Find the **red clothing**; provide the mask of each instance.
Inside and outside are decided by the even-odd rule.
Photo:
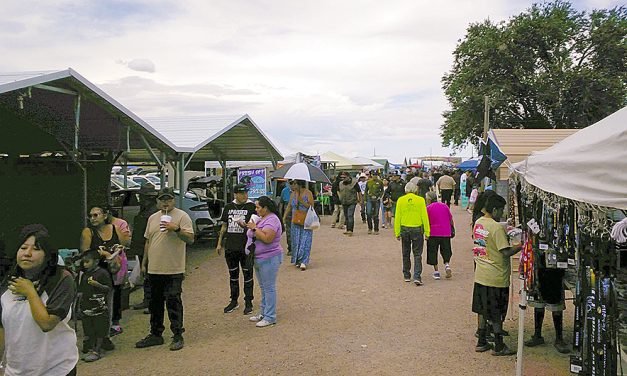
[[[452,213],[446,204],[439,202],[434,202],[427,206],[427,211],[431,228],[430,236],[439,237],[451,237],[452,234],[451,231]]]

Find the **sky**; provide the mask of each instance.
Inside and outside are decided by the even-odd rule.
[[[332,151],[342,155],[386,158],[395,163],[425,155],[458,155],[468,159],[472,152],[470,148],[455,151],[441,146],[440,127],[443,122],[442,114],[448,107],[440,79],[453,65],[452,53],[469,25],[489,18],[494,21],[505,20],[526,10],[533,2],[514,0],[408,0],[371,1],[367,0],[185,0],[25,1],[0,3],[0,67],[0,73],[65,69],[71,67],[140,117],[164,117],[248,114],[284,155],[298,151],[314,154]],[[613,0],[577,0],[572,3],[579,9],[609,8],[622,4]]]

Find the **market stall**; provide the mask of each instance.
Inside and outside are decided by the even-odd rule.
[[[623,292],[627,282],[623,268],[626,260],[621,255],[627,246],[612,238],[612,229],[627,214],[627,134],[627,108],[623,108],[595,124],[572,135],[550,148],[530,155],[526,160],[512,166],[513,172],[510,178],[510,215],[522,229],[523,250],[520,257],[521,293],[521,309],[529,302],[542,300],[543,281],[538,274],[544,270],[563,270],[561,282],[573,292],[575,311],[571,362],[571,372],[583,375],[616,375],[620,365],[621,355],[619,340],[621,330],[627,329],[627,323],[622,322]],[[522,346],[519,346],[518,371],[522,372]]]

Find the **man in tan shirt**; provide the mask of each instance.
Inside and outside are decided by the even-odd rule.
[[[150,280],[152,292],[150,303],[150,334],[140,341],[136,343],[136,347],[141,348],[164,344],[162,334],[165,329],[164,324],[164,303],[167,308],[173,339],[169,349],[173,351],[182,349],[184,345],[182,334],[184,330],[183,325],[183,306],[181,297],[185,268],[186,245],[194,242],[193,224],[188,214],[174,206],[175,198],[173,188],[166,187],[161,189],[157,197],[157,205],[160,210],[149,217],[145,233],[146,242],[142,264],[142,272],[147,275]]]
[[[450,175],[450,171],[445,171],[444,174],[440,177],[436,183],[436,186],[441,196],[441,202],[446,203],[449,208],[451,204],[451,199],[455,185],[456,185],[455,181]]]

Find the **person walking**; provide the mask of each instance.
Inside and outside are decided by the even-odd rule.
[[[365,195],[367,216],[368,234],[372,234],[374,229],[374,235],[379,235],[379,212],[381,204],[381,199],[383,195],[383,185],[378,175],[377,171],[373,170],[370,174],[370,177],[366,184]]]
[[[419,195],[425,199],[426,199],[426,195],[428,191],[429,193],[433,188],[433,183],[429,178],[429,174],[423,171],[421,179],[417,176],[411,179],[411,181],[417,185],[418,189],[418,195]]]
[[[511,270],[510,258],[522,249],[522,243],[511,247],[504,228],[498,222],[502,216],[507,201],[497,193],[487,198],[484,210],[484,215],[476,221],[473,231],[474,244],[473,253],[476,265],[473,290],[472,311],[480,316],[478,339],[475,351],[481,352],[488,351],[491,347],[487,339],[487,323],[491,324],[494,337],[494,348],[493,355],[502,356],[515,355],[516,351],[510,350],[503,340],[503,331],[502,327],[507,311],[509,300],[509,290]]]
[[[331,201],[334,207],[332,217],[332,223],[331,227],[336,228],[343,229],[345,226],[345,221],[344,212],[342,206],[340,202],[338,193],[340,184],[342,180],[341,175],[342,174],[338,174],[334,180],[332,185],[331,192]]]
[[[357,180],[350,177],[349,173],[343,172],[341,174],[342,181],[339,185],[338,196],[343,209],[346,223],[346,231],[342,234],[349,236],[349,237],[353,235],[355,221],[354,216],[356,205],[360,200],[361,192]]]
[[[430,232],[430,225],[425,202],[423,198],[417,195],[418,188],[416,184],[409,182],[405,187],[406,194],[398,199],[396,209],[394,227],[396,239],[402,242],[403,275],[405,282],[411,282],[411,263],[410,256],[413,252],[414,262],[414,268],[413,281],[418,286],[423,284],[421,277],[422,269],[422,254],[424,243],[424,236],[429,240]]]
[[[449,207],[442,203],[437,201],[437,195],[433,192],[428,192],[426,196],[427,210],[430,225],[431,235],[427,241],[427,264],[432,265],[434,269],[433,278],[440,281],[441,276],[438,267],[438,251],[443,259],[445,267],[445,275],[447,279],[452,278],[452,271],[450,267],[450,260],[452,256],[451,238],[454,236],[454,226],[453,217]]]
[[[292,215],[291,228],[292,248],[291,263],[297,266],[303,271],[305,271],[310,262],[310,253],[312,244],[313,230],[304,228],[304,222],[308,209],[314,202],[312,192],[307,188],[305,180],[295,180],[295,188],[292,193],[286,212],[290,211]],[[283,222],[287,224],[287,217],[284,213]]]
[[[234,200],[225,205],[222,215],[222,224],[216,248],[218,255],[221,255],[223,248],[226,262],[228,269],[230,281],[230,301],[228,305],[224,307],[224,313],[230,313],[239,307],[238,299],[240,294],[240,286],[239,282],[240,270],[240,266],[244,279],[243,286],[245,306],[243,313],[247,315],[253,312],[253,290],[254,286],[253,275],[253,270],[250,266],[246,265],[246,259],[245,248],[247,239],[245,231],[246,225],[255,211],[255,204],[248,199],[248,186],[245,184],[237,184],[234,188]]]
[[[460,183],[461,176],[460,172],[457,168],[453,173],[452,177],[455,182],[454,190],[453,194],[454,200],[454,205],[457,206],[459,205],[460,193],[461,192]]]
[[[392,228],[391,221],[392,216],[391,213],[392,204],[391,195],[391,191],[389,187],[389,180],[386,178],[382,179],[383,187],[383,194],[381,202],[381,208],[383,215],[382,222],[383,220],[382,228]]]
[[[360,173],[358,179],[358,183],[360,190],[361,195],[360,196],[360,202],[359,200],[360,208],[360,213],[362,221],[362,223],[367,223],[366,206],[366,202],[364,201],[366,186],[368,177],[369,176],[364,173]]]
[[[266,196],[261,196],[256,202],[256,211],[260,218],[257,222],[251,220],[247,224],[247,250],[254,253],[254,268],[261,291],[262,296],[259,314],[250,317],[250,321],[256,322],[256,327],[262,328],[276,324],[276,304],[277,300],[276,283],[279,268],[283,257],[280,242],[283,225],[277,214],[277,209],[273,201]]]
[[[194,242],[194,234],[192,221],[188,214],[182,210],[175,207],[174,192],[172,188],[166,187],[160,190],[157,198],[160,211],[150,215],[145,233],[146,243],[144,255],[142,262],[142,272],[147,273],[150,279],[152,291],[150,303],[150,334],[135,344],[136,348],[142,348],[164,344],[162,335],[164,330],[164,303],[167,308],[173,339],[170,345],[170,351],[176,351],[184,348],[183,305],[181,295],[185,270],[186,246]]]
[[[436,186],[439,192],[440,192],[441,200],[444,203],[450,208],[452,195],[456,184],[454,179],[450,175],[450,171],[445,171],[443,175],[437,180]]]
[[[398,171],[396,174],[392,175],[391,180],[389,185],[390,193],[390,197],[392,204],[390,210],[392,218],[396,217],[395,216],[396,208],[396,203],[400,197],[405,194],[405,182],[402,178],[400,173]]]
[[[461,204],[461,208],[465,210],[466,208],[467,210],[468,202],[468,197],[466,194],[466,187],[468,174],[466,172],[462,172],[461,176],[460,177],[460,188]]]

